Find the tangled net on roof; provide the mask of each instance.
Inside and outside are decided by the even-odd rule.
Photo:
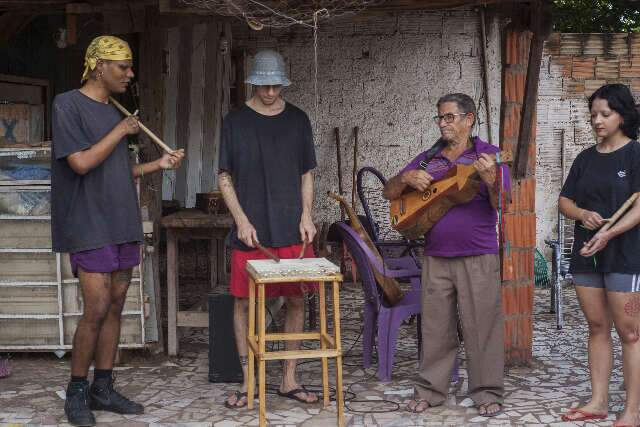
[[[357,13],[369,7],[382,4],[386,0],[320,0],[310,1],[264,0],[260,1],[256,0],[180,0],[184,4],[202,9],[208,10],[220,15],[237,17],[245,20],[252,29],[260,30],[266,27],[280,28],[295,25],[301,25],[315,28],[318,18],[333,18],[347,14]]]

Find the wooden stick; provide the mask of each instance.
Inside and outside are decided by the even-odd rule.
[[[336,146],[337,161],[338,189],[338,193],[342,195],[343,193],[343,185],[342,166],[341,147],[339,127],[335,127],[334,130]],[[344,221],[345,217],[345,213],[344,208],[340,205],[341,217],[341,221]]]
[[[605,231],[612,227],[625,213],[633,204],[640,195],[640,191],[631,195],[629,199],[617,210],[611,218],[607,219],[607,223],[601,227],[601,229],[597,232]]]
[[[259,243],[256,243],[256,248],[258,249],[265,255],[276,262],[280,263],[280,258],[276,255],[274,254]]]
[[[141,122],[139,122],[140,129],[144,131],[149,137],[153,141],[168,153],[170,154],[174,151],[159,138]],[[109,97],[110,102],[127,117],[132,116],[130,112],[117,101],[113,97]]]
[[[353,162],[352,185],[352,207],[356,210],[356,187],[357,167],[358,141],[359,127],[355,125],[354,130],[354,141]]]
[[[307,243],[306,239],[305,239],[302,244],[302,246],[300,254],[298,258],[299,259],[303,259],[305,254],[306,248],[308,243]]]

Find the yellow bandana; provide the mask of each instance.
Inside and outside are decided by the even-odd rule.
[[[132,52],[127,42],[115,36],[99,36],[92,41],[87,49],[85,56],[83,76],[81,82],[83,82],[88,79],[90,72],[96,68],[97,61],[98,59],[109,60],[132,60]]]

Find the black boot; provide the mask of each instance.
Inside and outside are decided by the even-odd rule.
[[[85,380],[81,382],[70,382],[67,388],[64,410],[70,424],[77,426],[93,426],[96,424],[96,420],[89,407],[89,382]]]
[[[144,414],[144,407],[137,403],[131,401],[113,389],[113,378],[100,378],[95,379],[89,390],[91,409],[108,411],[120,414]]]

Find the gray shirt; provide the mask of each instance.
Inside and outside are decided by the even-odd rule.
[[[110,155],[99,165],[83,176],[73,171],[67,161],[69,155],[89,148],[108,134],[123,119],[114,106],[93,100],[76,89],[57,95],[54,99],[52,113],[52,162],[51,215],[52,245],[55,252],[76,252],[129,242],[142,242],[143,236],[137,193],[131,170],[131,163],[125,137]]]

